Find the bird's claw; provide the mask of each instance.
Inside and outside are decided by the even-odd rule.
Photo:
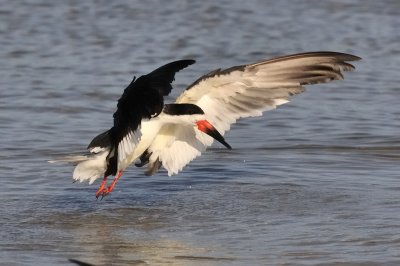
[[[105,188],[101,190],[96,193],[96,199],[97,199],[101,196],[100,200],[101,200],[108,195],[111,191],[109,187]]]
[[[101,195],[101,200],[113,191],[115,185],[118,180],[121,176],[122,175],[122,171],[119,171],[117,176],[116,177],[113,181],[111,185],[110,185],[106,188],[103,187],[106,185],[106,176],[103,180],[103,181],[98,190],[96,193],[96,198],[98,199]]]

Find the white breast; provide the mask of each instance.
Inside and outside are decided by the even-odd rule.
[[[134,150],[127,155],[124,159],[120,161],[118,167],[120,171],[124,171],[127,167],[140,157],[151,144],[158,133],[162,125],[158,117],[146,121],[142,121],[141,126],[141,136]]]

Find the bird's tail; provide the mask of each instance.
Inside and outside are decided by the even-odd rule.
[[[75,165],[75,168],[73,174],[73,179],[80,182],[87,181],[91,184],[98,178],[104,175],[106,170],[107,166],[106,158],[108,154],[108,151],[104,151],[95,154],[79,155],[69,155],[57,158],[48,162],[53,163],[69,163]]]
[[[65,155],[67,156],[63,156],[47,161],[50,163],[69,163],[75,165],[76,165],[81,162],[84,161],[88,160],[90,155]]]

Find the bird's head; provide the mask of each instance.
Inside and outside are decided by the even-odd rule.
[[[227,143],[223,137],[218,131],[206,118],[204,111],[198,106],[194,104],[185,103],[181,104],[173,103],[175,104],[167,104],[164,106],[163,113],[161,116],[165,123],[170,123],[184,125],[193,126],[199,130],[212,137],[219,142],[229,149],[232,147]]]

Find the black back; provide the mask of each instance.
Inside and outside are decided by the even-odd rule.
[[[163,96],[168,95],[172,89],[171,83],[174,81],[175,73],[195,62],[194,60],[178,60],[165,65],[157,69],[146,75],[144,75],[135,80],[135,77],[124,91],[121,97],[118,101],[117,110],[114,114],[114,126],[110,129],[109,134],[112,148],[109,155],[108,160],[109,165],[105,175],[115,175],[117,170],[118,146],[119,142],[130,132],[134,132],[140,126],[142,119],[150,119],[160,114],[164,106]]]
[[[182,103],[184,104],[166,104],[164,107],[163,111],[165,114],[174,115],[178,115],[176,116],[183,115],[203,114],[204,114],[204,111],[198,106],[194,104],[188,104]]]

